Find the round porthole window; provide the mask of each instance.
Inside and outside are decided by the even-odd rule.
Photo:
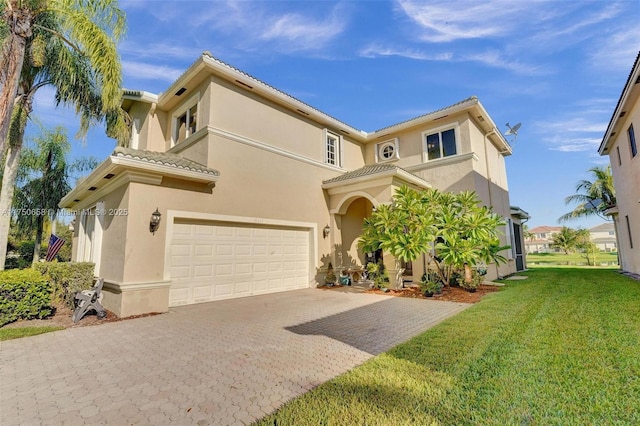
[[[396,158],[396,147],[394,142],[386,142],[388,143],[384,143],[379,146],[379,153],[378,153],[380,160],[384,160],[382,161],[389,160],[395,158]]]

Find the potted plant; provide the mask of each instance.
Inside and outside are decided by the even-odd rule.
[[[330,287],[335,285],[336,281],[337,278],[335,273],[331,262],[329,262],[326,275],[325,276],[325,283]]]
[[[435,294],[441,294],[443,285],[442,282],[435,277],[430,273],[425,273],[422,277],[420,284],[421,291],[422,291],[425,297],[431,297]]]

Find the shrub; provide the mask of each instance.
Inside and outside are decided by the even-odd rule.
[[[74,297],[76,292],[92,288],[94,276],[94,263],[88,262],[43,262],[33,266],[44,275],[50,277],[53,293],[52,300],[54,304],[64,304],[74,310]]]
[[[369,279],[373,281],[375,286],[381,289],[387,289],[390,281],[386,268],[385,268],[381,260],[377,263],[371,262],[367,264],[366,268],[369,275]]]
[[[0,326],[21,319],[44,318],[51,315],[54,311],[51,305],[51,295],[52,289],[50,284],[46,277],[34,269],[26,269],[22,270],[12,270],[0,272]]]
[[[441,293],[444,284],[436,272],[432,270],[427,271],[429,272],[424,273],[420,282],[420,287],[423,293],[437,294]]]
[[[486,273],[486,269],[483,274],[482,271],[472,270],[472,280],[468,283],[465,281],[464,274],[459,274],[457,281],[458,285],[462,288],[469,291],[475,291],[484,280],[484,276]]]

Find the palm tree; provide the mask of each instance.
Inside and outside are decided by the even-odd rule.
[[[19,181],[22,185],[18,188],[14,205],[16,209],[30,213],[16,216],[18,227],[23,234],[35,231],[35,242],[33,262],[38,262],[45,221],[47,217],[51,222],[55,221],[59,209],[58,204],[62,197],[72,189],[69,182],[71,172],[83,172],[96,166],[96,161],[92,159],[79,159],[68,165],[66,158],[70,148],[65,129],[60,126],[52,131],[43,130],[41,135],[35,139],[36,149],[26,149],[21,162],[21,177]]]
[[[0,69],[0,157],[5,153],[6,139],[9,129],[28,45],[37,29],[49,33],[86,58],[95,74],[95,78],[100,88],[102,113],[119,108],[121,94],[121,69],[116,47],[117,42],[124,32],[125,26],[125,16],[123,11],[119,9],[117,0],[2,0],[3,5],[0,22],[0,42],[2,46],[0,58],[3,65]]]
[[[593,176],[593,181],[585,180],[579,181],[576,187],[576,194],[565,197],[565,203],[570,204],[579,203],[571,212],[565,214],[558,219],[559,222],[564,222],[575,219],[585,217],[596,215],[605,220],[611,220],[604,212],[616,205],[616,199],[612,173],[610,165],[605,167],[595,167],[588,170]]]
[[[125,144],[128,138],[128,129],[126,115],[119,107],[105,112],[103,98],[105,88],[88,58],[66,42],[53,31],[57,26],[54,13],[41,13],[36,17],[32,35],[27,44],[30,54],[22,68],[17,97],[8,136],[9,143],[6,156],[0,195],[0,211],[8,211],[12,203],[14,190],[26,124],[32,110],[33,97],[40,88],[50,84],[56,88],[55,97],[57,104],[73,105],[80,116],[81,125],[79,135],[84,136],[91,125],[96,124],[106,117],[107,135],[117,138],[120,144]],[[0,270],[4,269],[10,221],[9,215],[1,215],[0,220]]]
[[[560,231],[552,236],[552,246],[561,250],[566,254],[572,251],[576,248],[577,242],[579,236],[578,231],[571,228],[564,226]]]

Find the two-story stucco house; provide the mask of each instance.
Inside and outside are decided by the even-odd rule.
[[[563,227],[555,226],[548,226],[544,225],[533,228],[529,230],[530,237],[526,240],[525,244],[527,253],[544,253],[558,251],[552,247],[553,241],[553,236],[561,231]]]
[[[639,53],[624,87],[599,148],[599,154],[609,156],[616,194],[617,206],[606,212],[613,217],[618,241],[618,250],[621,270],[640,275],[640,154],[638,154],[640,125],[640,53]]]
[[[105,278],[105,307],[122,316],[165,310],[172,306],[311,287],[322,281],[329,261],[336,268],[363,265],[367,257],[357,247],[363,221],[377,205],[389,202],[396,189],[404,184],[417,189],[435,187],[444,191],[473,190],[506,221],[502,243],[513,245],[505,254],[510,263],[489,269],[490,276],[510,274],[525,267],[520,222],[527,213],[510,207],[505,160],[512,150],[479,100],[473,97],[436,111],[372,132],[361,131],[205,53],[162,95],[125,90],[123,106],[134,120],[130,148],[118,148],[61,201],[61,206],[78,211],[74,236],[74,261],[95,261],[97,275]],[[423,262],[405,266],[417,280],[423,272]],[[157,210],[162,215],[158,228],[150,232],[150,216]],[[383,253],[385,263],[393,268],[393,258]]]

